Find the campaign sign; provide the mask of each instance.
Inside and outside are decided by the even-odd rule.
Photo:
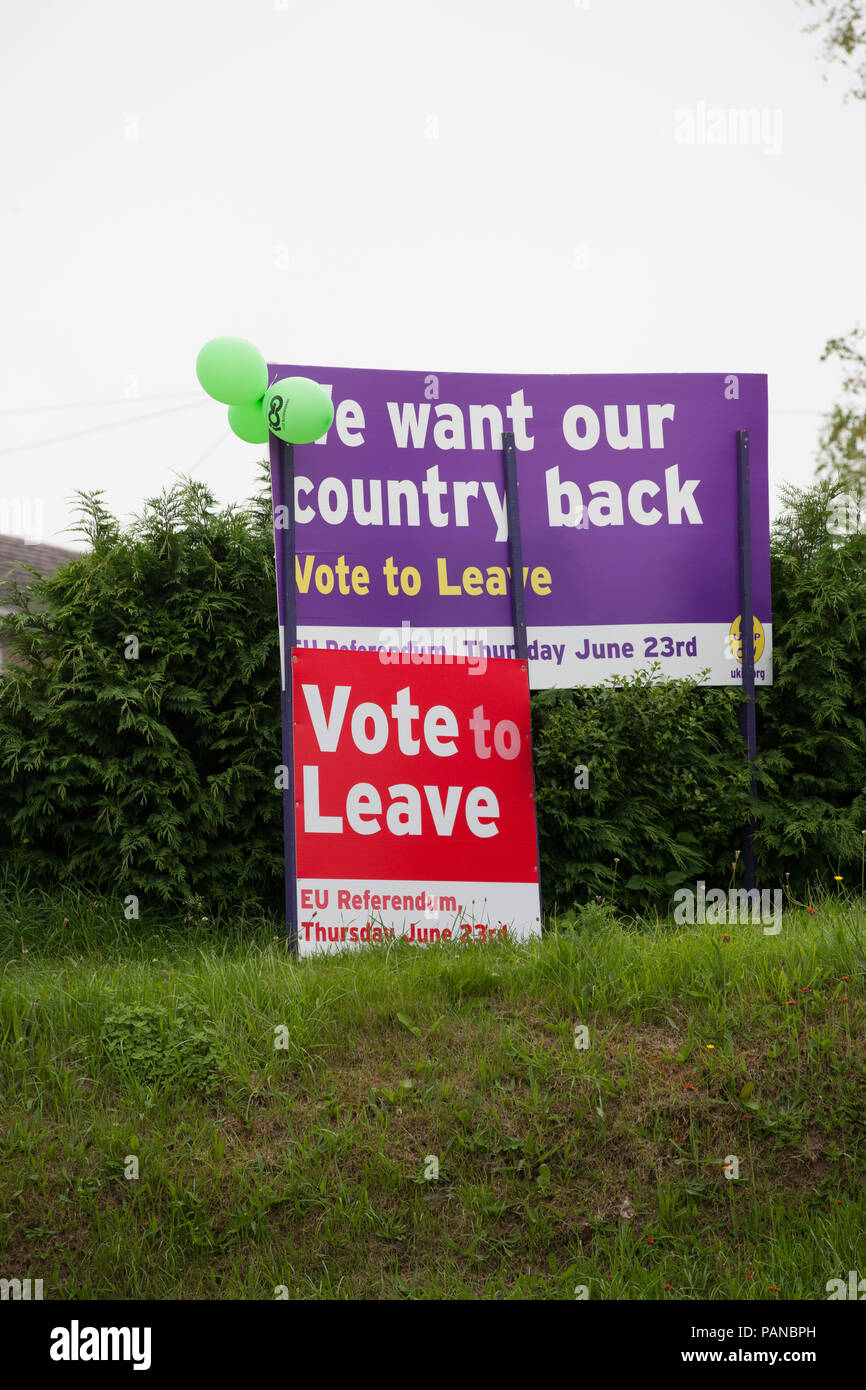
[[[399,936],[419,944],[446,940],[522,939],[540,934],[540,899],[530,734],[529,690],[526,663],[513,659],[452,660],[406,653],[357,653],[297,648],[292,653],[298,945],[300,955],[393,940]]]
[[[294,448],[298,643],[325,649],[435,651],[489,657],[515,656],[502,445],[503,430],[514,434],[532,688],[589,685],[657,663],[663,676],[696,676],[706,669],[711,685],[740,685],[742,648],[738,558],[737,430],[749,431],[755,675],[758,686],[772,681],[766,376],[745,374],[592,375],[448,374],[281,364],[269,366],[270,380],[290,375],[311,376],[332,394],[335,421],[322,440]],[[273,479],[278,557],[290,518],[278,476]]]

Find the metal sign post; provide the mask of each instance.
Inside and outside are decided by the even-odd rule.
[[[295,565],[294,465],[293,447],[269,432],[269,449],[272,477],[278,481],[274,503],[274,535],[279,528],[284,533],[282,544],[275,547],[281,630],[281,692],[282,760],[285,771],[283,794],[285,910],[287,949],[298,957],[295,825],[295,812],[292,665],[292,650],[296,644],[297,633]],[[276,507],[281,504],[284,508],[285,525],[278,528]]]
[[[756,728],[754,643],[754,618],[752,572],[751,513],[751,490],[748,429],[739,429],[737,433],[738,514],[739,549],[740,619],[742,685],[745,697],[740,713],[740,725],[745,742],[750,769],[750,793],[753,805],[757,798],[757,781],[753,771],[756,754]],[[754,889],[756,872],[753,844],[755,817],[752,813],[743,837],[744,887],[748,890]]]
[[[511,578],[510,586],[515,644],[515,654],[520,659],[528,661],[528,646],[523,572],[522,541],[520,526],[515,441],[514,433],[510,431],[502,434],[505,487],[505,497],[508,531]]]
[[[528,681],[528,635],[527,631],[522,540],[520,524],[515,438],[513,430],[502,433],[502,440],[505,486],[505,496],[511,576],[510,592],[516,657],[526,663]],[[538,874],[539,900],[542,923],[544,916],[544,907],[541,887],[540,846],[536,811],[535,820],[537,870]],[[532,797],[535,806],[536,794],[533,763],[532,776]]]

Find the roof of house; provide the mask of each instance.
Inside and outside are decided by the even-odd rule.
[[[12,584],[16,581],[23,583],[32,577],[23,566],[31,566],[44,576],[49,575],[61,565],[81,554],[82,552],[39,542],[30,542],[19,537],[0,535],[0,606],[10,604]]]

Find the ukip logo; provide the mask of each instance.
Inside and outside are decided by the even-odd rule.
[[[741,617],[739,613],[731,624],[726,642],[726,657],[741,664],[743,647],[741,629]],[[754,615],[753,620],[754,650],[754,662],[757,663],[763,653],[765,645],[765,636],[763,626],[758,618]]]

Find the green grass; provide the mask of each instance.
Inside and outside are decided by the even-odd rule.
[[[765,937],[760,926],[676,927],[659,921],[614,923],[603,907],[572,917],[538,943],[367,948],[363,953],[293,964],[274,921],[124,921],[121,905],[22,892],[0,898],[0,1276],[43,1278],[46,1298],[274,1298],[278,1285],[300,1298],[572,1298],[581,1284],[593,1299],[822,1299],[828,1279],[866,1270],[864,1164],[865,904],[840,898],[786,913],[780,936]],[[731,1153],[739,1159],[740,1178],[728,1181],[722,1167]],[[575,1048],[575,1025],[589,1026],[590,1048]],[[129,1154],[138,1158],[139,1176],[125,1177]],[[275,1049],[275,1030],[283,1026],[288,1046]]]

